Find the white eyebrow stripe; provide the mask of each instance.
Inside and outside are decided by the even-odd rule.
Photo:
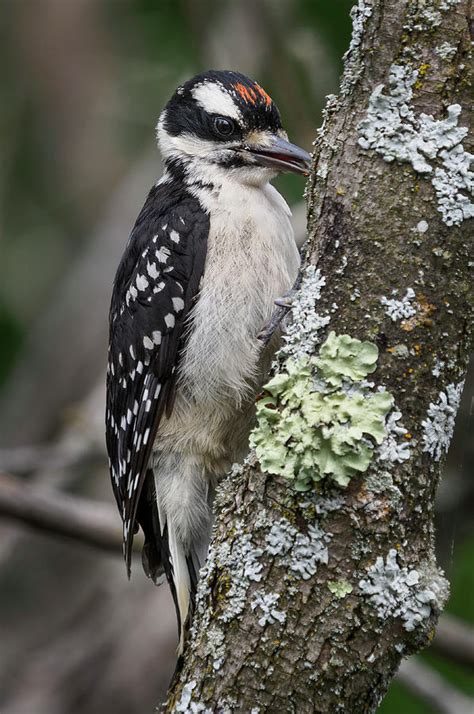
[[[191,93],[193,97],[207,113],[220,115],[230,117],[237,120],[240,118],[240,113],[232,98],[223,88],[216,84],[211,82],[207,82],[194,87]]]

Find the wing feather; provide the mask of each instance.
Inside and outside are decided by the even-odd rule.
[[[138,506],[160,420],[170,415],[173,407],[180,356],[186,337],[185,323],[198,291],[205,263],[210,219],[197,200],[179,188],[163,184],[152,189],[134,227],[116,276],[110,311],[110,331],[107,385],[106,434],[113,488],[123,521],[124,535],[124,554],[129,574]]]

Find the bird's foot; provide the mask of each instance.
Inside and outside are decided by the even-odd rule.
[[[283,296],[274,300],[274,304],[282,308],[286,308],[288,311],[292,307],[295,295],[296,295],[297,291],[294,287],[289,290]]]
[[[277,308],[273,313],[270,319],[257,336],[265,347],[270,341],[277,329],[281,328],[282,323],[288,312],[291,308],[293,303],[294,297],[297,291],[295,288],[292,288],[281,297],[276,299],[274,302]]]

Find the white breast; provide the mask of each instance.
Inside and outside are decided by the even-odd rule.
[[[257,335],[269,319],[274,309],[274,300],[289,290],[295,280],[299,263],[299,256],[289,218],[291,213],[285,201],[272,185],[267,183],[262,186],[248,186],[230,180],[222,183],[217,192],[200,191],[198,198],[210,214],[210,228],[206,264],[198,300],[190,318],[192,325],[180,369],[181,383],[186,385],[186,392],[200,403],[240,403],[258,379],[261,344],[257,339]]]

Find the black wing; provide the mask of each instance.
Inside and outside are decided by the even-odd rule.
[[[186,318],[197,294],[205,262],[210,219],[198,201],[180,187],[165,183],[152,189],[133,229],[115,279],[110,312],[110,330],[106,409],[106,438],[113,489],[123,521],[124,553],[127,569],[130,575],[132,545],[139,500],[159,422],[165,412],[169,416],[172,408],[179,356],[185,336],[184,331]]]

